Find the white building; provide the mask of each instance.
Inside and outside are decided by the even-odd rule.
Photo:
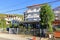
[[[28,8],[24,14],[24,20],[27,21],[39,21],[40,19],[39,15],[40,13],[39,14],[40,8],[41,5],[39,4],[37,5],[30,6],[26,7]]]
[[[24,16],[24,21],[26,22],[25,26],[26,24],[28,28],[30,23],[30,26],[34,28],[38,28],[39,29],[41,27],[39,23],[39,21],[37,24],[37,21],[41,20],[40,19],[39,14],[40,16],[39,10],[40,12],[40,6],[43,6],[39,4],[37,5],[30,6],[26,7],[29,8],[25,11]],[[58,8],[52,9],[54,11],[55,17],[55,21],[53,21],[53,24],[54,28],[57,24],[57,28],[59,26],[60,28],[60,7],[56,7]],[[49,30],[44,29],[44,32],[47,32]]]
[[[54,10],[55,16],[56,17],[55,20],[60,20],[60,6],[53,9]]]
[[[11,15],[7,15],[7,16],[6,18],[5,16],[6,24],[13,23],[11,24],[17,23],[23,20],[19,17]]]
[[[40,6],[43,6],[40,4],[35,5],[26,7],[28,8],[24,13],[24,20],[27,21],[39,21],[40,19],[39,14],[40,16],[39,10],[40,12]],[[60,6],[58,7],[57,7],[51,10],[55,11],[54,12],[55,16],[55,20],[60,20]]]

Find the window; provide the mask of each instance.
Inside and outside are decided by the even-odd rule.
[[[35,21],[38,21],[36,20],[38,19],[34,18]]]
[[[54,13],[59,13],[59,11],[54,11]]]
[[[58,16],[57,12],[55,15],[56,16]]]
[[[39,8],[36,8],[36,10],[39,10]]]
[[[31,8],[31,12],[32,11],[35,9]]]
[[[32,18],[29,18],[28,21],[32,21]]]

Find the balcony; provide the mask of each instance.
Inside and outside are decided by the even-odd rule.
[[[37,10],[35,9],[33,10],[27,10],[26,13],[38,12],[41,10]]]
[[[60,13],[60,11],[54,11],[55,15],[57,13]]]

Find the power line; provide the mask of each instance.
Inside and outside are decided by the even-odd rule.
[[[49,4],[56,3],[54,2],[59,2],[60,0],[55,0],[55,1],[43,3],[44,4],[48,3]]]
[[[28,7],[26,7],[22,8],[13,10],[7,11],[5,13],[16,11],[26,9]],[[55,0],[57,1],[47,2],[49,4],[50,4],[60,1],[60,0]],[[45,3],[44,3],[41,5],[46,4],[47,3]]]
[[[15,11],[26,9],[26,8],[27,7],[23,8],[12,10],[5,12],[6,13],[10,12]]]
[[[22,2],[14,5],[9,6],[5,7],[7,8],[1,9],[0,10],[8,9],[8,7],[16,7],[18,5],[25,3],[26,5],[25,1]],[[27,0],[26,2],[29,2],[34,0]]]

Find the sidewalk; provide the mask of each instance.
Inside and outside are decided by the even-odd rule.
[[[23,37],[22,35],[12,34],[0,33],[0,37],[3,38],[14,40],[29,40],[26,38],[30,38],[28,37]]]
[[[27,36],[23,35],[11,34],[4,33],[0,33],[0,38],[4,38],[12,40],[28,40],[34,38],[31,36]],[[36,37],[36,40],[39,40],[41,38]],[[41,40],[48,40],[43,38],[42,38]]]

